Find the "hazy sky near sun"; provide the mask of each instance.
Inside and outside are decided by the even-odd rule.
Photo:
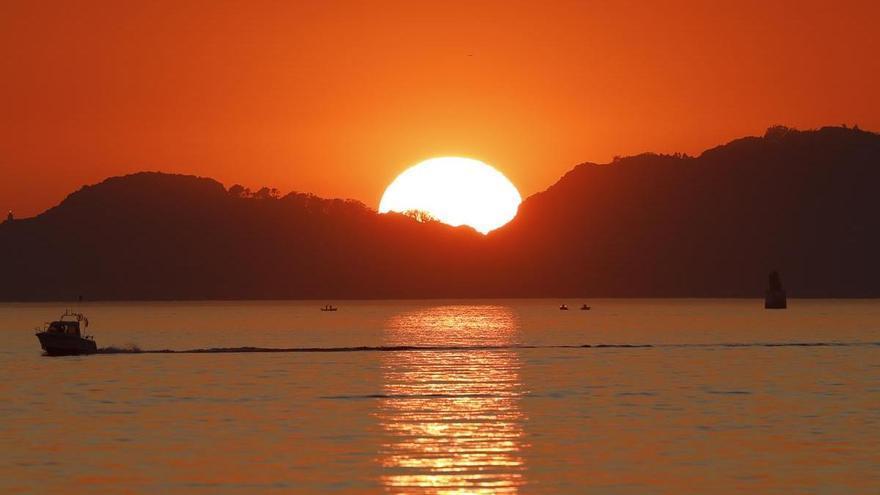
[[[14,208],[20,216],[33,215],[59,202],[70,191],[112,175],[148,170],[195,174],[256,188],[264,186],[358,199],[376,208],[384,189],[404,167],[433,156],[458,155],[480,159],[501,169],[526,196],[549,186],[576,163],[647,151],[696,153],[739,136],[759,134],[772,123],[808,127],[846,123],[880,131],[880,36],[880,2],[743,1],[573,2],[445,1],[171,2],[3,2],[0,27],[0,209]]]

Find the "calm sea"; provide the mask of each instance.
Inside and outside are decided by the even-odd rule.
[[[99,347],[182,350],[251,347],[287,349],[295,352],[183,353],[124,353],[58,358],[43,357],[31,328],[62,313],[64,304],[0,304],[0,492],[5,493],[383,493],[597,493],[602,494],[701,493],[880,493],[880,301],[792,300],[787,311],[765,311],[758,300],[592,300],[592,311],[576,310],[583,301],[535,300],[433,301],[337,302],[339,312],[319,312],[320,302],[94,303],[73,306],[87,315]],[[572,311],[558,311],[558,303],[567,302]]]

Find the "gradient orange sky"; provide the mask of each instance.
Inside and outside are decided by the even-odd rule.
[[[255,188],[266,186],[360,200],[376,208],[386,185],[408,165],[437,155],[459,155],[484,160],[503,171],[526,196],[548,187],[575,164],[646,151],[696,153],[739,136],[759,134],[772,123],[806,128],[845,123],[880,130],[880,35],[880,2],[496,2],[410,1],[386,2],[5,2],[0,13],[0,207],[28,217],[60,202],[70,191],[112,175],[148,170],[198,174]]]

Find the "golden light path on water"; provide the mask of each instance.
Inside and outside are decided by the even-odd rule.
[[[382,359],[383,395],[376,416],[388,439],[383,443],[378,460],[385,473],[381,481],[390,493],[461,494],[517,493],[524,480],[524,416],[518,403],[524,390],[519,376],[520,366],[519,356],[514,350],[438,351],[387,353]],[[442,306],[401,314],[390,319],[386,328],[388,345],[503,345],[515,343],[518,329],[515,316],[509,308],[498,306]]]

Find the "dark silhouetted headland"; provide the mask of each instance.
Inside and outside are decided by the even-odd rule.
[[[786,275],[786,288],[792,297],[880,297],[880,198],[875,191],[880,179],[880,134],[835,126],[807,132],[775,127],[764,136],[739,139],[696,156],[646,154],[618,159],[611,164],[580,164],[545,191],[526,199],[513,222],[485,237],[468,228],[453,228],[434,222],[421,223],[402,215],[380,215],[358,202],[324,199],[296,192],[282,197],[268,188],[252,194],[240,187],[227,188],[212,179],[154,173],[143,173],[109,179],[71,194],[59,205],[35,217],[0,223],[0,300],[133,299],[371,298],[608,296],[653,297],[760,297],[766,289],[766,274],[775,268]]]

